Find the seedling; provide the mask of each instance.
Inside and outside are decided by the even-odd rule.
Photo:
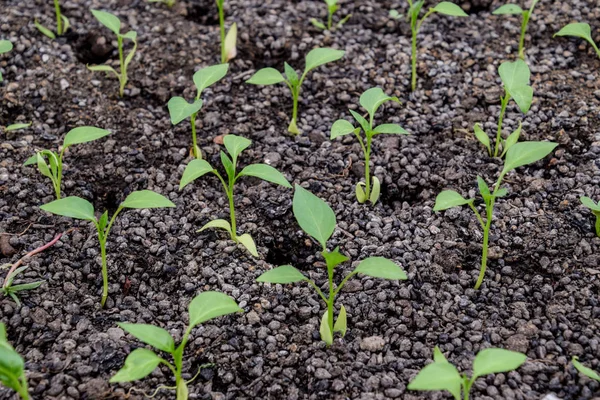
[[[0,40],[0,55],[6,53],[7,53],[13,49],[13,45],[10,41],[6,40]],[[3,82],[3,77],[1,71],[0,72],[0,83]]]
[[[319,29],[324,30],[331,30],[333,26],[333,17],[336,12],[340,9],[339,0],[324,0],[327,6],[328,10],[327,25],[318,20],[314,18],[310,19],[312,24]],[[343,26],[351,17],[351,14],[348,14],[336,24],[336,27],[339,28]]]
[[[165,5],[169,8],[171,8],[175,5],[176,1],[177,0],[148,0],[148,3],[160,3]]]
[[[237,165],[238,157],[244,149],[250,146],[251,141],[242,137],[231,135],[226,135],[223,139],[224,144],[229,156],[225,152],[221,151],[220,156],[226,175],[227,179],[225,180],[222,175],[205,160],[197,159],[193,160],[186,166],[179,186],[180,190],[198,178],[208,173],[212,173],[216,175],[222,184],[229,201],[230,221],[219,219],[211,221],[202,227],[198,232],[202,232],[206,229],[213,228],[223,229],[229,233],[231,238],[234,242],[242,244],[254,257],[258,257],[258,254],[255,243],[251,236],[247,233],[240,235],[237,234],[237,229],[234,202],[234,185],[241,177],[248,176],[256,177],[263,180],[283,186],[287,188],[291,188],[291,186],[285,177],[278,171],[274,168],[266,164],[255,164],[246,166],[237,174]]]
[[[70,26],[69,20],[66,16],[62,15],[59,0],[54,0],[54,4],[56,19],[56,34],[60,36],[66,33]],[[36,20],[34,20],[34,24],[39,31],[43,34],[51,39],[55,39],[56,35],[51,30],[45,27]]]
[[[497,198],[506,196],[508,192],[506,188],[501,188],[500,186],[505,175],[509,172],[519,167],[533,163],[544,158],[553,151],[557,144],[550,142],[521,142],[513,145],[508,149],[505,160],[504,166],[494,187],[492,192],[485,181],[481,177],[477,177],[479,191],[485,203],[486,217],[485,223],[474,204],[475,198],[467,199],[463,198],[460,194],[453,190],[447,190],[442,192],[437,196],[434,208],[434,211],[441,211],[458,206],[467,205],[472,209],[483,230],[483,246],[480,272],[475,287],[476,291],[483,282],[487,266],[489,236],[495,202]]]
[[[201,97],[202,91],[220,80],[227,74],[229,65],[227,64],[219,64],[221,65],[210,66],[199,70],[194,74],[193,79],[195,85],[197,89],[197,94],[194,102],[190,104],[183,97],[174,97],[169,100],[168,107],[172,124],[176,125],[185,119],[189,117],[191,122],[192,138],[193,145],[192,150],[193,156],[198,159],[202,158],[201,151],[197,144],[196,129],[195,123],[197,115],[203,104]]]
[[[27,160],[23,165],[36,165],[41,174],[51,179],[57,200],[61,198],[61,186],[63,166],[63,158],[67,148],[73,145],[90,142],[106,136],[111,133],[106,130],[94,127],[85,126],[75,128],[68,132],[63,141],[62,149],[57,153],[50,150],[41,150]]]
[[[29,127],[33,124],[31,123],[19,123],[15,124],[12,124],[5,127],[4,128],[4,132],[7,133],[7,132],[19,130],[28,128]]]
[[[588,42],[594,49],[598,57],[600,58],[600,50],[595,42],[592,37],[591,32],[591,28],[589,24],[585,23],[572,23],[567,25],[554,35],[554,37],[559,36],[570,36],[575,37],[582,38]]]
[[[471,389],[475,381],[479,378],[487,375],[508,372],[518,369],[526,360],[527,356],[521,353],[497,348],[490,348],[482,350],[478,353],[473,362],[473,368],[472,377],[469,378],[468,375],[459,373],[455,366],[449,363],[437,346],[434,348],[434,362],[424,367],[410,383],[407,388],[410,390],[421,391],[430,391],[445,390],[451,393],[455,400],[469,399]]]
[[[347,330],[347,317],[345,308],[341,303],[338,316],[334,323],[334,317],[335,299],[348,280],[357,274],[361,274],[372,277],[393,280],[406,280],[407,276],[403,270],[392,261],[382,257],[370,257],[362,260],[352,272],[344,277],[340,284],[336,287],[334,283],[334,271],[337,266],[349,260],[346,256],[339,252],[339,247],[331,251],[327,251],[327,242],[332,235],[336,225],[336,218],[332,209],[322,200],[300,186],[296,184],[293,202],[293,213],[302,230],[320,244],[322,248],[321,254],[325,261],[327,266],[329,293],[327,297],[316,283],[294,267],[290,265],[279,266],[262,274],[257,278],[257,282],[264,282],[276,284],[288,284],[305,281],[312,286],[327,306],[327,311],[323,314],[320,325],[320,332],[321,338],[328,346],[333,343],[334,333],[339,332],[343,338]]]
[[[596,218],[595,228],[596,234],[599,238],[600,236],[600,202],[596,203],[590,198],[584,196],[580,198],[581,203],[585,206],[590,209],[590,210]]]
[[[234,22],[227,33],[225,26],[224,7],[224,0],[216,0],[217,5],[218,9],[220,28],[221,50],[221,65],[226,63],[237,55],[237,24]]]
[[[192,382],[198,374],[188,381],[182,379],[183,361],[183,354],[193,328],[202,323],[218,317],[243,311],[237,304],[234,299],[220,292],[208,291],[199,294],[191,302],[188,309],[189,315],[189,324],[179,345],[175,348],[175,342],[172,336],[164,329],[153,325],[145,324],[122,323],[118,324],[122,329],[146,344],[152,346],[156,351],[143,348],[138,348],[132,351],[126,359],[123,367],[110,379],[111,383],[136,381],[149,375],[161,364],[165,364],[175,377],[175,387],[161,386],[156,390],[165,389],[171,389],[176,391],[176,400],[188,400],[188,384]],[[161,351],[168,354],[173,358],[173,364],[155,353]]]
[[[474,132],[476,137],[486,148],[490,156],[498,157],[501,146],[504,152],[499,156],[504,157],[510,147],[518,141],[521,133],[521,124],[505,141],[502,137],[502,127],[507,105],[512,98],[524,115],[530,110],[533,99],[533,89],[530,85],[530,70],[526,63],[522,60],[517,60],[514,62],[504,62],[499,66],[498,71],[504,86],[504,96],[501,97],[501,109],[498,124],[495,145],[493,153],[492,152],[490,140],[479,124],[474,125]]]
[[[365,160],[365,183],[359,182],[356,186],[355,190],[357,199],[360,204],[364,203],[368,200],[374,205],[378,200],[380,193],[380,181],[376,176],[372,176],[373,184],[371,187],[370,164],[371,145],[373,137],[378,134],[407,134],[409,133],[397,124],[383,124],[373,127],[374,116],[380,106],[389,101],[400,103],[398,97],[389,97],[379,88],[371,88],[362,94],[359,101],[361,106],[366,109],[369,117],[368,121],[362,116],[353,110],[349,110],[353,117],[360,126],[356,129],[353,124],[343,119],[337,120],[332,126],[330,136],[331,141],[338,137],[354,133],[358,140],[362,149]],[[365,137],[364,139],[360,136],[361,128],[364,133]]]
[[[539,0],[532,0],[530,8],[527,10],[523,10],[519,5],[515,4],[506,4],[502,6],[495,10],[492,14],[497,15],[522,15],[521,31],[518,51],[518,55],[523,61],[525,57],[524,44],[525,36],[527,29],[528,23],[533,13],[535,7]]]
[[[114,33],[115,33],[117,37],[120,65],[120,73],[110,66],[106,65],[90,66],[88,64],[87,68],[92,71],[98,71],[115,74],[120,83],[119,92],[120,97],[123,97],[125,87],[128,81],[128,67],[133,59],[134,56],[137,49],[137,32],[133,31],[129,31],[125,34],[121,34],[121,22],[118,17],[110,13],[92,9],[91,12],[99,22]],[[124,55],[123,39],[125,39],[131,40],[133,43],[133,47],[126,57]]]
[[[443,1],[427,11],[423,17],[419,20],[419,14],[424,5],[425,1],[423,0],[408,0],[409,7],[406,18],[411,24],[412,39],[411,54],[412,68],[411,87],[413,92],[416,88],[417,84],[417,36],[425,19],[434,13],[437,13],[449,16],[462,17],[467,17],[468,15],[457,5],[451,2]],[[401,15],[395,10],[390,10],[390,17],[396,19],[400,19]]]
[[[600,375],[596,372],[580,363],[577,356],[572,357],[572,363],[575,368],[581,373],[590,378],[599,382],[600,382]]]
[[[307,74],[314,69],[322,65],[339,60],[345,55],[344,51],[327,48],[318,48],[310,51],[306,57],[306,61],[305,70],[300,78],[296,71],[287,63],[285,63],[285,72],[286,78],[278,71],[273,68],[264,68],[258,71],[246,82],[250,84],[259,85],[270,85],[285,82],[289,88],[291,92],[293,100],[293,106],[292,119],[288,128],[289,132],[295,135],[301,134],[297,126],[298,103],[301,87]]]
[[[92,222],[96,228],[98,235],[101,253],[103,286],[101,305],[103,307],[108,296],[108,273],[106,251],[106,244],[112,226],[120,212],[124,209],[151,209],[158,208],[175,207],[175,204],[163,196],[150,190],[142,190],[140,191],[132,192],[119,206],[109,222],[108,211],[105,211],[100,218],[96,218],[94,208],[92,204],[86,200],[75,196],[72,196],[57,200],[41,206],[42,210],[58,215]]]
[[[23,358],[15,351],[8,341],[7,337],[6,326],[0,322],[0,382],[8,388],[13,390],[24,400],[29,400],[28,387],[24,367],[25,367]]]

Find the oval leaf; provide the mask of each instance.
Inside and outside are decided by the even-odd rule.
[[[202,108],[203,102],[199,99],[190,104],[184,98],[180,97],[172,97],[167,104],[169,112],[171,121],[173,125],[177,125],[182,121],[196,113]]]
[[[192,300],[189,306],[189,311],[190,327],[192,327],[212,319],[225,315],[243,311],[237,304],[233,298],[223,293],[212,291],[208,291],[199,294]]]
[[[479,124],[475,124],[474,127],[474,134],[477,139],[485,146],[488,151],[488,152],[491,156],[492,151],[491,150],[490,140],[488,136],[481,128]]]
[[[333,233],[336,225],[336,219],[333,211],[326,202],[300,186],[295,184],[295,191],[293,199],[293,212],[296,219],[301,228],[309,235],[319,242],[324,250],[326,247],[326,243]]]
[[[143,190],[134,192],[128,195],[126,199],[121,203],[121,207],[135,209],[145,209],[175,207],[175,204],[168,199],[162,195],[150,190]]]
[[[234,22],[229,30],[226,35],[224,43],[225,59],[224,61],[227,62],[232,59],[236,57],[237,53],[237,23]]]
[[[477,354],[473,363],[473,381],[479,377],[494,373],[508,372],[519,368],[525,361],[527,357],[524,354],[503,349],[493,348],[489,348],[481,351]]]
[[[138,348],[131,352],[126,359],[124,365],[110,380],[111,383],[128,382],[138,380],[144,378],[154,371],[160,362],[160,358],[155,353],[148,349]]]
[[[360,273],[372,277],[393,280],[406,280],[407,277],[404,271],[397,265],[389,259],[382,257],[370,257],[360,262],[353,273]]]
[[[286,187],[287,188],[293,188],[288,181],[279,171],[272,167],[266,164],[254,164],[246,167],[240,172],[239,176],[251,176]]]
[[[593,370],[585,366],[578,361],[578,357],[574,356],[572,359],[572,363],[577,370],[589,378],[593,379],[599,382],[600,382],[600,375]]]
[[[591,198],[585,196],[581,196],[583,197],[580,197],[580,200],[583,205],[589,208],[594,211],[600,211],[600,201],[597,205]]]
[[[323,315],[321,320],[320,327],[320,335],[322,340],[329,346],[333,343],[333,333],[330,328],[328,322],[328,311],[326,311]]]
[[[373,117],[375,113],[380,106],[386,102],[391,101],[401,103],[397,97],[391,97],[386,95],[381,88],[376,87],[366,90],[360,97],[359,101],[362,107],[366,109],[370,116]]]
[[[445,15],[461,17],[466,17],[469,15],[464,12],[462,8],[455,4],[447,1],[442,1],[433,8],[434,11]]]
[[[183,174],[181,179],[179,188],[180,190],[196,179],[208,173],[213,171],[213,167],[206,161],[201,159],[196,159],[191,161],[186,167]]]
[[[273,68],[263,68],[255,73],[251,78],[246,81],[246,83],[257,85],[271,85],[283,82],[286,80],[280,72]]]
[[[463,198],[460,194],[453,190],[447,190],[442,192],[436,197],[436,201],[433,210],[436,211],[442,211],[450,208],[467,204],[471,203],[474,199],[467,199]]]
[[[256,280],[258,282],[264,282],[278,284],[288,284],[308,280],[308,278],[302,274],[299,270],[290,265],[284,265],[273,269],[266,272],[260,275]]]
[[[347,318],[345,306],[341,305],[340,311],[337,319],[334,325],[333,333],[338,332],[340,333],[342,337],[345,336],[347,329]]]
[[[225,220],[221,219],[217,219],[217,220],[210,221],[210,222],[206,224],[200,229],[196,232],[201,232],[207,229],[214,228],[222,229],[225,230],[230,233],[230,236],[232,233],[231,226],[229,222]]]
[[[345,55],[345,51],[328,48],[317,48],[312,50],[307,54],[306,59],[305,73],[327,63],[333,62],[340,59]]]
[[[372,184],[371,193],[369,199],[372,205],[376,204],[378,200],[380,195],[381,187],[379,179],[375,176],[373,176],[372,179]]]
[[[364,187],[365,188],[366,187],[365,183],[361,182],[360,182],[356,184],[355,189],[355,195],[359,203],[362,204],[366,202],[367,198]]]
[[[407,387],[410,390],[428,391],[439,390],[446,390],[452,394],[456,400],[461,398],[461,385],[462,379],[456,368],[451,363],[435,362],[424,367],[410,383]]]
[[[118,17],[110,13],[104,11],[96,10],[92,9],[91,11],[95,18],[103,25],[109,29],[117,35],[120,35],[121,23]]]
[[[591,33],[591,28],[589,24],[585,23],[572,23],[565,26],[558,32],[553,36],[570,36],[582,38],[589,42],[591,44],[595,46],[595,42],[593,40]]]
[[[374,132],[376,133],[389,134],[397,134],[408,135],[409,133],[403,128],[400,125],[396,124],[382,124],[374,128]]]
[[[345,120],[342,119],[335,121],[331,128],[330,135],[330,139],[332,140],[338,137],[353,133],[355,129],[353,125],[349,122]]]
[[[16,124],[12,124],[8,126],[5,128],[5,132],[6,132],[23,129],[30,127],[33,124],[31,123],[20,123]]]
[[[514,169],[525,165],[530,164],[542,159],[552,152],[558,145],[557,143],[549,142],[541,142],[531,141],[529,142],[523,142],[517,143],[510,147],[506,154],[505,166],[501,174],[503,175]]]
[[[228,152],[232,157],[234,164],[235,164],[238,156],[241,152],[251,145],[252,142],[250,140],[240,136],[234,135],[227,135],[223,137],[223,142]]]
[[[0,40],[0,54],[2,54],[10,51],[13,49],[13,45],[10,41],[6,40]]]
[[[237,237],[238,242],[244,246],[252,256],[258,258],[259,256],[256,245],[253,239],[249,234],[246,233],[238,236]]]
[[[101,138],[106,136],[110,134],[110,132],[104,129],[88,126],[83,126],[72,129],[68,132],[65,137],[63,142],[63,146],[66,147],[76,144],[87,143]]]
[[[493,11],[492,14],[497,15],[522,15],[524,11],[519,5],[515,4],[505,4]]]
[[[118,326],[141,341],[159,350],[170,353],[174,352],[175,346],[174,341],[170,334],[164,329],[153,325],[145,324],[122,323],[118,323]]]
[[[54,214],[83,220],[96,221],[94,214],[94,209],[92,204],[86,200],[75,196],[68,197],[53,201],[39,207],[43,210]]]
[[[522,127],[521,122],[519,122],[519,127],[512,133],[509,136],[503,143],[503,151],[501,155],[501,157],[505,157],[504,156],[510,147],[517,143],[521,133]]]
[[[198,93],[201,93],[207,88],[224,78],[228,72],[229,64],[220,64],[217,65],[206,67],[199,70],[194,74],[193,79],[195,86],[197,87]]]

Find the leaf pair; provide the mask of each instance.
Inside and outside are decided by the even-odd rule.
[[[505,156],[509,148],[518,142],[522,131],[522,125],[520,121],[518,128],[510,134],[506,140],[501,139],[502,145],[502,152],[500,156],[502,158]],[[477,139],[488,151],[490,158],[493,154],[491,143],[489,137],[479,124],[474,124],[474,134]]]
[[[15,391],[25,400],[29,399],[27,388],[27,383],[24,371],[24,360],[13,348],[8,341],[7,337],[6,326],[0,322],[0,382],[5,386]]]
[[[336,12],[340,9],[339,0],[325,0],[327,7],[328,11],[327,24],[317,20],[318,19],[313,18],[309,21],[317,28],[323,30],[331,30],[333,26],[333,17]],[[336,28],[341,28],[351,17],[351,13],[343,18],[336,24]]]
[[[520,37],[518,52],[520,58],[523,60],[525,56],[524,51],[524,41],[528,23],[533,13],[535,7],[539,0],[532,0],[530,8],[527,10],[522,9],[519,5],[515,4],[506,4],[500,7],[491,13],[494,15],[521,15],[522,19]]]
[[[0,55],[8,52],[12,50],[13,49],[13,45],[10,41],[6,40],[0,40]],[[3,82],[3,79],[1,71],[0,74],[0,83]]]
[[[554,35],[554,37],[559,36],[568,36],[581,38],[587,41],[594,49],[598,57],[600,58],[600,50],[595,42],[592,37],[590,24],[584,23],[572,23],[567,25]]]

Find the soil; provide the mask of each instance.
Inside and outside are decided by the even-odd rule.
[[[593,232],[594,217],[577,200],[582,194],[600,200],[600,62],[586,42],[551,36],[570,21],[589,21],[598,42],[600,7],[595,0],[541,1],[529,25],[526,47],[536,99],[526,117],[511,103],[505,122],[505,135],[523,122],[523,140],[553,140],[560,144],[551,157],[510,174],[505,181],[510,194],[497,203],[491,235],[490,262],[482,289],[472,290],[479,268],[482,232],[468,207],[433,213],[434,198],[444,187],[475,197],[477,174],[493,183],[502,164],[488,157],[469,131],[477,121],[493,133],[499,111],[499,62],[515,59],[520,20],[490,14],[500,1],[462,1],[469,18],[430,17],[419,35],[419,89],[410,93],[410,40],[405,22],[389,21],[389,8],[407,9],[404,1],[343,1],[339,15],[354,14],[340,31],[322,33],[311,26],[308,19],[326,17],[323,1],[227,0],[227,23],[239,23],[239,56],[231,62],[229,76],[206,91],[198,123],[201,147],[209,162],[216,164],[220,147],[214,139],[230,132],[254,141],[240,163],[268,162],[294,181],[327,201],[337,213],[338,226],[330,243],[352,258],[337,273],[338,280],[363,258],[376,255],[391,258],[404,268],[410,278],[402,283],[355,277],[338,299],[348,309],[350,330],[329,349],[319,340],[318,325],[325,306],[308,286],[257,285],[254,278],[276,265],[293,264],[323,285],[327,277],[315,244],[299,229],[291,210],[292,191],[254,179],[241,180],[235,192],[240,231],[255,237],[261,258],[254,259],[219,232],[195,232],[204,222],[228,216],[227,201],[216,178],[206,176],[179,192],[178,181],[189,159],[190,124],[170,125],[166,103],[171,96],[194,97],[192,78],[195,69],[219,62],[217,11],[212,0],[182,0],[172,9],[138,0],[66,0],[62,6],[74,29],[54,42],[41,35],[33,25],[34,18],[52,27],[53,5],[47,0],[1,0],[0,37],[12,40],[16,48],[0,60],[5,81],[0,88],[0,125],[33,121],[32,128],[7,134],[0,145],[0,230],[18,254],[0,257],[0,264],[13,261],[74,225],[79,228],[30,262],[23,281],[46,280],[40,288],[23,295],[20,309],[8,298],[0,298],[0,320],[8,325],[9,339],[24,357],[33,399],[137,399],[162,384],[172,385],[171,377],[159,369],[146,379],[122,386],[107,383],[131,350],[142,345],[115,325],[120,321],[157,324],[180,338],[186,325],[189,300],[203,290],[218,290],[234,297],[246,313],[218,319],[195,329],[184,360],[188,379],[208,363],[190,388],[190,399],[442,399],[448,394],[409,392],[405,386],[430,359],[436,344],[461,371],[469,372],[474,355],[482,348],[501,347],[525,352],[529,360],[516,371],[478,379],[471,395],[476,399],[540,399],[551,392],[562,399],[600,399],[600,384],[577,373],[570,363],[571,356],[600,371],[600,240]],[[65,163],[63,193],[88,198],[98,211],[113,210],[132,190],[151,189],[170,197],[177,209],[123,212],[109,239],[110,297],[104,310],[100,308],[101,275],[97,238],[91,225],[43,213],[38,207],[54,198],[50,183],[32,168],[21,165],[37,149],[59,147],[65,132],[78,125],[94,125],[114,132],[106,140],[70,148]],[[383,183],[381,202],[374,207],[356,204],[353,187],[362,177],[361,150],[353,137],[328,141],[330,125],[357,105],[360,93],[375,85],[402,99],[402,105],[386,105],[377,120],[402,124],[411,136],[377,136],[373,144],[372,169]],[[344,59],[310,73],[303,87],[299,120],[304,135],[292,138],[286,132],[292,101],[284,85],[259,87],[243,84],[255,70],[269,65],[281,69],[285,60],[300,70],[306,53],[317,46],[347,50]],[[92,18],[90,7],[111,11],[139,35],[139,50],[130,69],[130,80],[123,100],[117,97],[118,81],[87,70],[84,64],[118,60],[112,36]],[[156,399],[173,399],[173,392],[162,390]],[[0,389],[0,399],[15,398],[7,389]]]

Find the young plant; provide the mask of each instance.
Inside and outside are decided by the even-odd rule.
[[[581,38],[587,41],[594,49],[598,57],[600,58],[600,50],[595,42],[592,37],[590,24],[584,23],[572,23],[567,25],[554,35],[554,37],[559,36],[568,36]]]
[[[56,19],[56,32],[58,36],[60,36],[66,33],[70,25],[68,18],[66,16],[62,15],[59,0],[54,0],[54,4]],[[51,39],[55,39],[56,35],[49,29],[40,24],[37,20],[34,20],[34,24],[39,31],[43,34]]]
[[[221,65],[210,66],[199,70],[194,74],[193,79],[195,85],[197,89],[197,94],[194,102],[190,104],[183,97],[174,97],[169,100],[168,107],[172,124],[177,125],[185,119],[189,117],[191,122],[192,138],[192,153],[195,158],[201,159],[202,157],[200,149],[197,144],[196,129],[196,118],[199,111],[202,107],[203,103],[200,97],[204,89],[205,89],[222,79],[227,74],[229,65],[227,64],[219,64]]]
[[[182,377],[183,363],[183,354],[193,328],[202,323],[218,317],[243,311],[237,304],[234,299],[220,292],[208,291],[199,294],[191,302],[188,309],[189,315],[189,324],[179,345],[175,348],[175,342],[169,332],[162,328],[147,324],[119,323],[119,327],[141,341],[153,347],[156,351],[140,348],[133,350],[126,359],[123,367],[110,379],[111,383],[136,381],[149,375],[161,364],[166,365],[175,377],[175,387],[160,386],[156,391],[163,389],[172,389],[176,391],[176,400],[188,400],[188,384],[194,380],[197,375],[189,381],[185,381]],[[168,354],[173,358],[173,364],[155,353],[161,351]]]
[[[474,125],[474,133],[476,137],[486,148],[490,156],[498,157],[501,146],[503,150],[499,157],[504,157],[510,147],[518,141],[521,133],[521,124],[505,141],[502,137],[502,127],[507,105],[512,98],[524,115],[530,110],[533,99],[533,89],[530,85],[530,70],[526,63],[522,60],[517,60],[514,62],[504,62],[499,66],[498,71],[504,86],[504,96],[501,97],[501,109],[497,129],[495,145],[493,153],[492,152],[490,140],[479,124]]]
[[[600,382],[600,375],[596,372],[580,363],[577,356],[573,356],[575,357],[572,357],[572,363],[573,365],[577,370],[578,371],[583,374],[589,378],[597,381]]]
[[[96,218],[94,208],[92,204],[86,200],[75,196],[68,197],[51,202],[40,207],[43,210],[58,215],[92,222],[97,230],[101,253],[103,286],[101,305],[103,307],[108,296],[108,272],[106,250],[106,244],[111,229],[116,218],[123,209],[147,209],[175,207],[173,203],[165,197],[159,194],[149,190],[143,190],[132,192],[119,206],[109,222],[108,211],[105,211],[100,218]]]
[[[434,352],[434,362],[424,367],[409,384],[407,388],[410,390],[421,391],[430,391],[445,390],[451,393],[455,400],[469,399],[471,389],[475,381],[479,378],[487,375],[508,372],[518,369],[526,360],[527,356],[521,353],[497,348],[490,348],[482,350],[477,354],[473,362],[473,372],[470,378],[465,374],[460,374],[454,365],[450,364],[436,345]]]
[[[487,266],[489,236],[493,215],[494,206],[497,198],[506,196],[508,192],[506,188],[500,188],[503,179],[507,173],[519,167],[533,163],[544,158],[553,151],[557,144],[550,142],[521,142],[513,145],[507,150],[504,166],[494,186],[492,191],[481,177],[477,176],[478,188],[480,193],[484,201],[486,214],[484,221],[474,204],[475,198],[467,199],[463,198],[460,194],[453,190],[447,190],[440,193],[437,197],[435,202],[434,211],[441,211],[458,206],[467,205],[472,209],[483,230],[483,244],[480,273],[475,286],[476,291],[483,282]]]
[[[330,136],[331,140],[338,137],[354,133],[358,140],[363,151],[365,162],[365,183],[361,182],[358,183],[355,190],[357,199],[360,204],[364,203],[368,200],[374,205],[378,200],[380,193],[380,181],[376,176],[372,176],[373,184],[371,187],[370,164],[371,145],[373,137],[378,134],[409,134],[402,127],[396,124],[383,124],[373,127],[374,116],[380,106],[389,101],[400,103],[398,97],[389,97],[379,88],[371,88],[362,94],[359,101],[361,106],[368,111],[368,120],[353,110],[349,110],[352,115],[359,125],[356,129],[353,124],[343,119],[337,120],[332,126]],[[361,128],[364,133],[365,137],[364,139],[360,136]]]
[[[75,128],[68,132],[64,139],[62,147],[59,153],[54,152],[50,150],[44,150],[37,152],[24,163],[24,165],[36,165],[41,174],[49,178],[52,182],[57,200],[61,198],[61,186],[63,166],[63,158],[67,148],[73,145],[94,141],[110,134],[110,132],[106,130],[94,127],[86,126]]]
[[[211,221],[202,227],[198,232],[201,232],[209,228],[216,228],[226,230],[234,242],[242,244],[254,257],[258,257],[258,254],[255,243],[251,236],[247,233],[240,235],[237,234],[237,228],[234,203],[234,185],[241,177],[248,176],[256,177],[263,180],[283,186],[287,188],[291,188],[291,186],[285,177],[278,171],[274,168],[266,164],[255,164],[246,166],[237,174],[237,165],[238,157],[244,149],[250,146],[251,141],[245,138],[233,135],[226,135],[223,139],[224,144],[229,156],[223,151],[220,152],[220,158],[226,173],[226,179],[214,168],[206,160],[196,159],[191,161],[185,168],[180,184],[180,190],[198,178],[208,173],[212,173],[216,175],[222,184],[229,201],[230,221],[219,219]]]
[[[417,36],[425,19],[434,13],[437,13],[449,16],[462,17],[467,17],[468,15],[457,5],[447,1],[443,1],[428,10],[423,17],[419,21],[419,14],[425,3],[425,0],[408,0],[409,8],[407,14],[407,21],[410,21],[412,35],[411,50],[412,71],[411,78],[411,87],[413,92],[416,88],[417,84]],[[395,10],[390,10],[390,17],[396,19],[400,19],[401,15]]]
[[[338,251],[339,247],[331,251],[327,251],[327,242],[332,235],[336,225],[336,218],[332,209],[322,200],[300,186],[296,184],[293,202],[293,212],[296,219],[303,231],[319,243],[322,249],[321,254],[326,263],[328,276],[328,296],[326,296],[317,284],[297,269],[290,265],[280,266],[261,274],[256,281],[277,284],[288,284],[305,281],[312,286],[327,306],[327,311],[323,314],[320,325],[320,332],[321,338],[328,346],[333,343],[334,335],[337,331],[344,337],[347,330],[347,317],[345,308],[341,303],[338,316],[334,323],[335,298],[340,292],[348,280],[357,274],[361,274],[372,277],[393,280],[406,280],[407,276],[403,270],[392,261],[382,257],[370,257],[362,260],[352,272],[344,277],[337,287],[334,282],[334,269],[350,259]]]
[[[333,15],[340,9],[339,0],[324,0],[327,6],[328,10],[327,25],[321,22],[314,18],[311,19],[311,23],[317,28],[323,30],[331,30],[333,26]],[[351,17],[351,14],[348,14],[336,24],[336,27],[339,28],[343,26]]]
[[[8,40],[0,40],[0,55],[6,53],[7,53],[13,49],[13,43]],[[3,77],[1,71],[0,72],[0,83],[3,82]]]
[[[585,206],[590,209],[590,210],[596,218],[595,227],[596,234],[599,238],[600,236],[600,202],[596,203],[590,198],[584,196],[580,198],[581,203]]]
[[[221,51],[221,65],[226,63],[237,55],[237,24],[234,22],[226,34],[224,11],[224,0],[216,0],[217,5],[218,9],[220,29]]]
[[[24,400],[29,400],[27,380],[25,376],[25,367],[23,358],[15,351],[8,341],[7,336],[6,326],[0,322],[0,382],[8,388],[13,390]]]
[[[169,8],[171,8],[175,5],[176,1],[177,0],[148,0],[148,3],[160,3],[165,5]]]
[[[292,118],[287,131],[295,135],[301,134],[297,126],[298,102],[302,85],[307,74],[314,69],[322,65],[339,60],[345,55],[344,51],[327,48],[318,48],[310,51],[306,57],[304,72],[300,78],[296,71],[287,63],[285,63],[285,78],[280,72],[273,68],[264,68],[256,72],[251,78],[245,82],[256,85],[271,85],[285,82],[291,91],[293,102]]]
[[[523,10],[519,5],[515,4],[506,4],[502,6],[495,10],[492,14],[497,15],[522,15],[521,31],[518,52],[518,56],[523,60],[525,59],[524,42],[528,24],[535,7],[539,0],[532,0],[530,8],[527,10]]]
[[[109,73],[114,73],[120,83],[119,92],[119,96],[123,97],[125,87],[128,81],[128,67],[134,57],[137,47],[137,32],[133,31],[129,31],[125,34],[121,34],[121,22],[118,17],[110,13],[92,9],[91,11],[95,18],[103,25],[117,35],[117,37],[120,65],[120,73],[110,66],[106,65],[90,66],[88,64],[87,68],[92,71],[99,71]],[[124,38],[133,41],[133,47],[129,53],[125,57],[124,52],[123,42]]]

